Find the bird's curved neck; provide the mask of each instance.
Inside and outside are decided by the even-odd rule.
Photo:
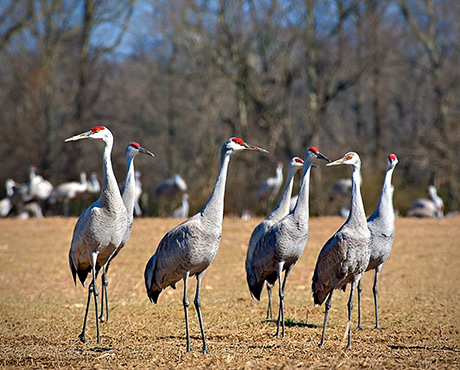
[[[202,210],[201,213],[203,217],[213,221],[214,222],[222,223],[224,210],[224,199],[226,182],[228,167],[230,160],[232,152],[222,149],[221,156],[221,163],[219,172],[217,178],[216,182],[211,195],[208,201]]]
[[[289,213],[290,203],[292,192],[294,180],[294,176],[296,172],[296,168],[290,166],[289,169],[285,185],[283,191],[279,200],[277,204],[273,210],[267,218],[267,219],[283,217]]]
[[[346,224],[352,223],[357,225],[366,226],[367,222],[363,203],[361,193],[361,180],[360,167],[354,167],[352,175],[352,185],[351,194],[350,211],[347,219],[345,223]]]
[[[111,158],[111,154],[113,146],[113,141],[104,142],[105,144],[103,155],[103,173],[104,177],[103,181],[102,192],[100,198],[100,203],[109,208],[113,205],[118,206],[117,202],[121,200],[121,195],[119,191],[117,182],[114,173],[112,166]]]
[[[304,171],[302,179],[298,196],[297,202],[292,212],[294,218],[299,222],[308,222],[309,216],[309,194],[310,178],[311,168],[312,162],[307,156],[304,161]]]
[[[380,199],[377,207],[373,214],[371,215],[370,219],[379,218],[383,218],[394,224],[393,194],[391,181],[392,179],[392,175],[394,170],[394,166],[393,168],[388,168],[386,172],[383,185]]]
[[[127,165],[127,170],[125,182],[124,187],[122,191],[122,196],[123,202],[127,210],[129,216],[133,215],[134,208],[135,188],[135,176],[134,161],[134,157],[129,155],[126,157]]]

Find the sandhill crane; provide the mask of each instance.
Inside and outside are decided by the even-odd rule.
[[[428,192],[430,199],[424,198],[417,199],[411,206],[407,214],[407,217],[432,218],[442,218],[443,216],[444,205],[443,201],[437,194],[436,188],[433,186],[429,186]]]
[[[87,194],[91,195],[94,194],[98,194],[100,191],[100,184],[98,180],[98,176],[96,172],[92,172],[90,175],[90,178],[87,185]]]
[[[375,275],[373,288],[376,324],[374,328],[379,329],[377,293],[377,283],[378,275],[391,250],[393,242],[395,227],[395,214],[393,206],[393,188],[391,181],[393,172],[398,162],[396,155],[390,154],[387,159],[387,168],[381,194],[380,200],[376,209],[372,215],[368,218],[367,223],[370,233],[370,256],[368,265],[365,271],[375,270]],[[357,289],[358,293],[358,329],[361,329],[361,291],[362,293],[361,281],[359,281]]]
[[[10,212],[13,206],[12,204],[11,197],[13,196],[14,192],[14,188],[15,182],[11,179],[7,179],[5,182],[6,193],[6,197],[1,200],[0,201],[0,217],[7,217]]]
[[[438,196],[436,187],[432,185],[428,187],[428,192],[430,196],[431,200],[432,200],[436,207],[436,211],[435,216],[436,218],[440,218],[444,217],[443,210],[444,212],[444,203],[441,197]]]
[[[257,192],[256,197],[258,201],[267,201],[267,207],[269,207],[278,193],[281,187],[283,180],[283,162],[278,162],[276,172],[276,177],[271,177],[266,179],[261,183]]]
[[[170,217],[175,218],[184,218],[188,217],[189,209],[189,205],[188,201],[190,196],[186,193],[185,192],[182,196],[182,202],[181,206],[172,211]]]
[[[361,176],[360,178],[361,161],[357,153],[349,152],[342,158],[326,165],[348,165],[353,167],[350,212],[347,219],[340,229],[327,241],[319,253],[312,281],[314,304],[321,305],[327,297],[322,335],[320,344],[321,348],[324,344],[325,333],[332,296],[335,289],[345,289],[346,284],[351,283],[350,296],[348,302],[348,343],[347,347],[351,347],[351,319],[353,291],[368,265],[370,253],[369,241],[370,236],[360,190]]]
[[[127,171],[125,180],[121,191],[123,203],[126,208],[128,220],[125,233],[119,246],[106,263],[103,268],[102,280],[101,311],[100,320],[104,321],[104,295],[105,297],[106,320],[109,321],[109,313],[107,287],[108,285],[107,274],[111,261],[117,256],[121,249],[125,246],[129,239],[132,231],[133,225],[135,200],[137,195],[136,192],[136,172],[134,168],[134,158],[139,154],[145,154],[154,157],[154,154],[147,150],[141,147],[139,143],[135,142],[131,142],[126,148],[125,152],[125,156],[127,164]]]
[[[156,189],[156,195],[159,197],[173,197],[176,195],[186,191],[187,187],[186,183],[179,174],[175,174],[174,176],[163,181]]]
[[[195,275],[197,280],[196,291],[194,303],[197,312],[203,343],[203,352],[207,353],[207,348],[199,298],[201,281],[207,269],[214,259],[220,245],[224,210],[224,197],[228,166],[231,156],[235,151],[250,150],[267,153],[265,149],[249,145],[239,138],[232,137],[224,143],[221,150],[221,165],[213,191],[208,201],[202,210],[187,220],[172,229],[162,238],[154,255],[149,260],[144,271],[145,284],[148,296],[151,302],[157,303],[158,298],[163,289],[169,286],[174,287],[179,280],[184,280],[183,305],[185,314],[186,332],[186,344],[187,352],[191,351],[189,334],[187,287],[188,278]]]
[[[290,212],[290,202],[295,174],[299,169],[303,167],[304,161],[298,157],[293,157],[289,163],[288,168],[288,173],[285,185],[281,196],[278,203],[270,214],[260,223],[255,227],[250,237],[246,260],[245,264],[247,273],[251,267],[254,250],[259,239],[266,233],[268,229]],[[271,295],[272,285],[267,281],[268,304],[267,315],[267,320],[272,319]]]
[[[112,134],[106,126],[96,126],[91,130],[71,137],[65,140],[66,142],[87,139],[98,140],[104,142],[103,163],[103,171],[104,175],[101,196],[81,214],[75,226],[69,253],[69,263],[75,285],[77,274],[83,286],[89,273],[92,272],[92,281],[89,285],[87,302],[83,326],[79,339],[85,343],[85,329],[92,292],[94,297],[97,335],[97,343],[100,343],[97,290],[96,285],[97,272],[104,266],[112,255],[120,246],[124,240],[129,221],[126,208],[118,188],[118,184],[112,168],[111,155],[114,139]]]
[[[63,209],[65,217],[69,216],[69,202],[79,197],[84,195],[87,191],[88,185],[86,177],[86,173],[82,172],[80,174],[80,182],[75,181],[67,182],[60,184],[53,189],[51,194],[47,201],[49,204],[53,204],[57,202],[63,202],[64,207]]]
[[[313,160],[317,158],[330,161],[314,147],[310,147],[306,152],[304,160],[304,170],[297,203],[293,210],[270,228],[257,242],[253,252],[246,264],[247,282],[252,296],[259,301],[264,282],[267,281],[272,287],[277,280],[279,284],[279,315],[278,315],[276,336],[279,336],[280,322],[282,326],[282,337],[285,337],[284,316],[284,295],[286,280],[292,269],[302,254],[306,244],[308,236],[310,172]],[[285,270],[284,280],[281,285],[282,273]]]
[[[30,195],[33,200],[43,201],[47,200],[51,193],[53,189],[53,185],[49,181],[45,180],[42,176],[36,174],[37,166],[30,166],[29,183],[29,191]]]

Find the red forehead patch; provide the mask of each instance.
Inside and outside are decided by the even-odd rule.
[[[130,145],[130,146],[134,148],[139,149],[140,147],[139,143],[135,142],[131,142]]]
[[[243,145],[244,143],[242,139],[238,138],[232,138],[232,141],[240,145]]]
[[[97,126],[93,128],[91,132],[94,134],[94,133],[98,133],[100,131],[106,129],[102,126]]]
[[[309,150],[310,151],[314,153],[318,153],[320,151],[315,147],[310,147]]]
[[[394,154],[390,154],[388,158],[392,161],[395,161],[396,159],[396,155]]]
[[[297,157],[293,158],[295,159],[295,162],[300,163],[302,163],[303,165],[304,162],[301,158]]]

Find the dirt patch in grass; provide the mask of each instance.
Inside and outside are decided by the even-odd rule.
[[[68,250],[76,219],[52,218],[40,220],[0,220],[0,367],[106,368],[131,367],[198,368],[388,368],[396,369],[419,368],[460,368],[460,218],[439,220],[397,219],[397,229],[393,250],[380,275],[379,294],[381,330],[375,330],[372,289],[373,273],[365,273],[363,280],[363,331],[356,331],[356,308],[353,315],[352,349],[344,351],[348,294],[336,293],[333,297],[324,349],[318,348],[325,306],[315,308],[311,295],[311,278],[318,253],[323,244],[344,221],[338,217],[311,218],[309,239],[303,255],[289,277],[285,296],[286,338],[275,338],[276,322],[265,322],[267,298],[264,292],[260,303],[251,299],[245,280],[244,263],[249,236],[259,220],[225,219],[221,247],[215,260],[204,277],[201,295],[202,311],[210,353],[206,355],[200,353],[202,343],[197,319],[192,304],[190,308],[191,353],[185,351],[185,329],[182,304],[182,283],[177,290],[167,289],[161,294],[158,305],[151,304],[146,296],[143,279],[144,267],[164,233],[177,224],[177,219],[136,219],[130,242],[113,262],[109,274],[109,292],[111,307],[111,322],[101,324],[101,345],[96,345],[93,305],[90,311],[85,345],[77,340],[82,324],[87,291],[79,285],[74,287],[68,264]],[[189,300],[193,301],[195,284],[193,278],[189,285]],[[278,301],[277,287],[274,291],[274,308],[277,313]]]

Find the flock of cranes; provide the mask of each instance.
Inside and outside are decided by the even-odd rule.
[[[352,303],[354,288],[358,287],[359,299],[361,294],[360,280],[365,271],[375,270],[374,291],[376,325],[378,329],[377,277],[391,250],[394,232],[393,188],[391,182],[392,173],[398,161],[394,153],[387,157],[387,169],[379,203],[374,213],[366,220],[360,188],[361,180],[361,160],[357,153],[349,152],[342,158],[332,162],[315,147],[309,147],[303,159],[295,157],[290,160],[287,179],[279,202],[267,218],[254,229],[250,239],[245,265],[249,291],[254,298],[259,299],[265,284],[269,294],[267,319],[271,317],[271,290],[277,281],[279,285],[279,308],[276,336],[285,336],[284,313],[284,297],[287,278],[304,250],[308,237],[310,170],[318,159],[328,162],[325,166],[346,165],[352,167],[350,212],[344,224],[324,245],[319,254],[312,281],[314,303],[320,305],[326,300],[321,346],[324,342],[327,323],[333,292],[350,284],[350,297],[348,303],[348,347],[351,347],[351,325]],[[112,133],[106,126],[96,126],[92,130],[67,138],[66,142],[88,139],[100,141],[104,144],[103,159],[103,180],[100,197],[81,214],[75,226],[69,253],[69,263],[75,284],[77,275],[83,286],[91,273],[83,325],[79,340],[85,342],[85,331],[91,297],[94,301],[97,338],[100,344],[99,322],[109,319],[107,287],[107,274],[110,263],[127,243],[132,231],[135,200],[135,180],[134,159],[137,154],[154,155],[136,143],[130,143],[126,149],[127,173],[121,193],[112,168],[111,156],[114,140]],[[245,150],[267,153],[265,149],[248,144],[241,139],[232,137],[222,145],[220,167],[214,187],[208,201],[200,211],[165,234],[154,253],[147,262],[144,273],[145,288],[150,302],[157,303],[161,292],[168,287],[176,288],[178,281],[183,280],[183,304],[186,334],[186,349],[190,352],[189,317],[188,312],[189,302],[187,292],[189,278],[196,277],[196,288],[194,302],[202,337],[202,352],[208,352],[200,301],[200,293],[203,276],[216,256],[221,242],[227,172],[231,157],[236,152]],[[295,206],[290,211],[290,204],[295,172],[304,167],[299,192]],[[96,279],[102,268],[102,289],[100,314]],[[359,311],[358,327],[361,328]],[[184,203],[188,199],[184,193]]]

